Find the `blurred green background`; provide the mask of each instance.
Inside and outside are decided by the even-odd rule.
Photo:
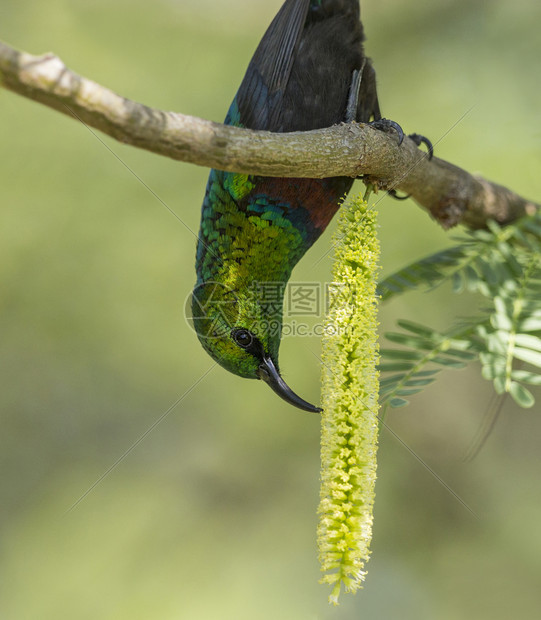
[[[477,521],[387,432],[381,438],[372,556],[364,590],[332,609],[327,602],[328,589],[320,585],[315,532],[319,466],[319,419],[286,406],[263,384],[240,379],[217,367],[190,391],[212,365],[183,318],[184,303],[193,285],[195,240],[207,171],[118,144],[53,111],[0,89],[0,360],[1,460],[0,617],[7,619],[328,619],[378,618],[477,619],[538,618],[541,601],[540,407],[525,412],[506,402],[496,428],[473,463],[462,460],[490,403],[491,387],[479,377],[478,368],[447,375],[405,409],[391,413],[388,424],[479,514]],[[375,60],[383,114],[433,139],[437,155],[540,200],[541,4],[535,0],[367,1],[362,4],[368,54]],[[136,101],[221,122],[259,39],[282,0],[116,0],[1,0],[0,38],[32,53],[55,52],[76,71]],[[385,199],[379,203],[384,273],[449,244],[449,239],[416,205]],[[438,328],[471,310],[474,299],[436,295],[409,295],[381,309],[382,329],[390,329],[398,317],[425,320]],[[280,356],[288,382],[306,399],[318,402],[318,339],[287,338]],[[330,259],[315,263],[330,246],[329,230],[298,266],[293,277],[300,281],[329,281]],[[109,152],[104,143],[184,221],[185,227]],[[183,400],[110,471],[110,467],[185,393]],[[108,475],[70,512],[65,512],[108,471]]]

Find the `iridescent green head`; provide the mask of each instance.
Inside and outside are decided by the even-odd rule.
[[[199,283],[195,288],[192,295],[192,317],[194,328],[203,347],[214,360],[227,370],[244,378],[263,379],[279,395],[288,402],[304,410],[316,412],[321,411],[299,397],[288,387],[279,374],[278,365],[278,352],[281,334],[282,316],[281,304],[262,304],[255,289],[245,289],[235,292],[220,282],[212,282]]]
[[[264,355],[271,357],[276,365],[280,340],[281,322],[281,312],[270,313],[259,302],[254,290],[247,288],[237,292],[220,282],[209,281],[196,286],[192,295],[192,316],[195,330],[204,348],[218,363],[231,372],[245,378],[259,378],[259,356]]]

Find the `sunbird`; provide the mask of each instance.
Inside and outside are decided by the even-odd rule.
[[[196,258],[197,281],[192,296],[192,315],[194,326],[203,347],[222,367],[242,377],[263,380],[285,401],[303,410],[317,412],[322,410],[296,395],[281,377],[278,361],[282,322],[283,291],[295,265],[326,228],[353,184],[354,178],[340,177],[320,179],[298,178],[275,178],[226,172],[211,169],[203,203]],[[225,119],[225,124],[257,130],[284,132],[315,130],[343,122],[371,122],[378,130],[397,130],[400,144],[403,136],[400,126],[381,117],[376,88],[375,71],[363,48],[364,35],[360,17],[359,0],[286,0],[267,30],[257,48]],[[271,286],[278,296],[266,295]]]

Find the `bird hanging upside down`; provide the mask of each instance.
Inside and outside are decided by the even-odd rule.
[[[314,413],[321,410],[302,399],[289,388],[280,375],[278,361],[282,319],[283,285],[278,299],[265,300],[264,285],[287,283],[294,266],[326,228],[353,184],[354,178],[340,177],[320,179],[298,178],[275,178],[225,172],[211,169],[203,204],[196,262],[197,282],[192,295],[192,314],[195,329],[205,350],[224,368],[242,377],[264,380],[281,397],[294,406]],[[225,124],[274,132],[304,131],[325,128],[343,122],[371,122],[380,130],[397,130],[400,143],[404,134],[397,124],[381,118],[375,83],[375,72],[363,49],[364,36],[358,0],[286,0],[261,40],[225,119]]]

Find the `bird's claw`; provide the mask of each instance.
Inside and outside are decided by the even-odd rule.
[[[389,189],[387,192],[388,195],[397,200],[407,200],[411,195],[409,194],[405,194],[407,195],[400,196],[397,194],[395,189]]]
[[[418,147],[424,144],[427,148],[428,160],[430,161],[433,157],[433,146],[430,140],[424,136],[416,133],[413,133],[408,136]]]
[[[394,129],[398,135],[398,143],[399,147],[402,143],[404,138],[404,133],[400,125],[394,121],[387,119],[383,118],[373,121],[369,122],[368,124],[376,129],[384,131],[388,131],[390,129]]]

